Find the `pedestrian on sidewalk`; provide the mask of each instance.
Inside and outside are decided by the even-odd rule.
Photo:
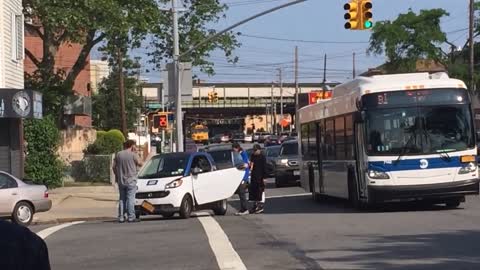
[[[245,170],[245,172],[236,193],[239,197],[240,201],[240,211],[234,214],[238,216],[245,215],[249,214],[248,206],[248,202],[247,198],[246,193],[248,187],[250,171],[249,166],[249,162],[248,155],[242,148],[239,143],[233,143],[232,150],[236,153],[240,155],[241,159],[238,165],[236,163],[237,168]]]
[[[253,147],[253,152],[251,156],[250,169],[251,167],[251,173],[249,189],[249,200],[254,202],[254,205],[250,212],[256,214],[264,212],[265,198],[265,182],[264,182],[267,177],[266,158],[261,150],[261,146],[256,143]]]
[[[141,167],[143,164],[136,152],[135,141],[133,140],[126,140],[123,150],[117,153],[114,160],[113,169],[119,190],[119,200],[118,221],[121,223],[125,222],[125,215],[126,213],[128,222],[137,222],[140,220],[136,219],[135,210],[135,197],[137,189],[137,183],[136,179],[137,173],[137,168]]]
[[[18,270],[51,270],[50,265],[47,245],[46,245],[45,241],[27,228],[6,221],[0,220],[0,269],[5,270],[13,269]]]

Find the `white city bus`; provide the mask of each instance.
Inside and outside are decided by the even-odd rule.
[[[300,134],[299,138],[301,177],[302,185],[316,199],[323,195],[348,199],[356,207],[386,202],[422,200],[434,203],[446,203],[448,207],[456,207],[465,200],[465,195],[479,194],[479,184],[476,157],[477,153],[470,98],[465,85],[462,81],[449,78],[446,73],[413,73],[409,74],[386,75],[358,78],[333,88],[333,98],[299,109]]]

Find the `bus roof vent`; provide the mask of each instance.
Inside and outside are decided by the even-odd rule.
[[[434,73],[430,74],[430,79],[449,79],[449,77],[447,73],[445,72],[436,72],[438,73]]]
[[[402,73],[404,74],[399,74],[381,75],[377,75],[370,77],[374,80],[377,81],[388,80],[386,81],[395,80],[428,80],[429,78],[429,73]]]

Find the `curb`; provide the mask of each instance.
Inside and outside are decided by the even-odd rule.
[[[79,218],[61,218],[50,220],[41,221],[41,220],[36,221],[32,221],[31,225],[47,225],[60,224],[73,222],[80,221],[114,221],[117,219],[114,217],[81,217]]]

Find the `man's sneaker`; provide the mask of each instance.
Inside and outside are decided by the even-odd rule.
[[[140,219],[135,219],[131,220],[128,220],[128,223],[137,223],[141,221]]]
[[[247,210],[243,211],[240,211],[234,214],[237,216],[242,216],[250,214],[249,213],[249,211]]]
[[[264,208],[262,207],[260,207],[256,209],[255,210],[254,214],[259,214],[264,212]]]

